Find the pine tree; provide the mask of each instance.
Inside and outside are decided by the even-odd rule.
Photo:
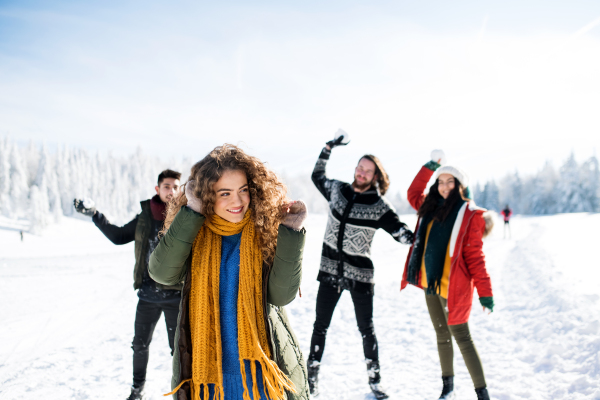
[[[40,159],[38,165],[38,169],[36,177],[35,184],[39,189],[45,188],[46,190],[45,196],[48,200],[48,219],[52,221],[58,221],[62,215],[62,207],[56,174],[52,161],[48,153],[45,145],[43,145],[40,154]]]
[[[583,211],[588,212],[600,212],[600,201],[599,197],[600,191],[600,174],[598,161],[595,155],[586,160],[581,166],[579,175],[580,175],[583,202]]]
[[[47,188],[44,181],[42,181],[41,186],[36,185],[32,185],[30,189],[29,201],[30,205],[29,217],[30,221],[30,231],[35,234],[39,234],[50,223],[49,212],[49,202],[47,192]]]
[[[479,183],[477,183],[473,191],[473,198],[476,204],[480,206],[481,207],[486,208],[487,201],[486,194]]]
[[[580,174],[580,169],[576,161],[573,152],[571,154],[562,166],[561,166],[559,174],[560,178],[557,186],[558,204],[558,212],[566,213],[573,212],[580,212],[584,211],[584,196],[581,183]]]
[[[17,217],[17,218],[26,216],[29,208],[29,200],[28,202],[29,188],[27,182],[27,173],[26,168],[18,148],[15,144],[10,144],[10,153],[9,157],[11,185],[9,195],[12,202],[13,217]]]
[[[0,214],[10,218],[12,210],[9,194],[11,184],[10,175],[9,151],[8,144],[8,138],[4,140],[0,140]]]
[[[484,188],[485,196],[485,208],[496,211],[500,211],[499,192],[498,187],[495,182],[492,180],[487,182]]]
[[[558,212],[559,208],[558,200],[556,195],[557,191],[558,176],[554,168],[550,162],[546,162],[542,170],[535,175],[531,183],[531,195],[529,196],[531,203],[531,213],[535,215],[543,215],[552,214]]]

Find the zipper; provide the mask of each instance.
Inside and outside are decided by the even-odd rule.
[[[341,220],[338,235],[338,250],[339,254],[338,265],[338,293],[342,292],[341,291],[341,285],[343,278],[343,244],[344,236],[346,221],[348,217],[356,199],[359,194],[353,191],[352,198],[348,202]]]
[[[475,213],[472,213],[472,214],[469,218],[465,227],[465,229],[460,239],[460,247],[459,249],[455,249],[455,251],[458,250],[458,255],[462,250],[463,244],[463,240],[469,225]],[[451,263],[450,268],[448,279],[448,296],[447,309],[448,307],[450,295],[450,289],[451,275],[453,268],[454,264],[457,262],[458,258],[459,257],[455,257],[455,260]],[[457,237],[457,243],[458,241],[459,237],[458,239]]]

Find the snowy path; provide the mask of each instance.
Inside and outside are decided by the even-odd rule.
[[[65,218],[61,224],[49,228],[42,237],[27,236],[22,244],[14,230],[0,230],[0,298],[2,321],[0,329],[0,399],[123,399],[127,396],[131,372],[131,342],[137,297],[132,289],[133,245],[112,246],[91,223]],[[600,399],[600,279],[593,226],[600,224],[600,215],[573,214],[545,217],[516,217],[513,222],[513,240],[503,240],[500,225],[484,246],[493,282],[497,307],[492,315],[484,315],[475,300],[470,327],[484,365],[492,399]],[[399,294],[400,276],[407,250],[381,231],[376,236],[373,254],[376,270],[375,326],[379,341],[383,381],[393,399],[437,399],[441,381],[434,335],[421,291],[411,287]],[[361,343],[350,297],[344,293],[334,315],[321,370],[321,399],[370,400]],[[314,303],[318,284],[315,280],[325,224],[324,216],[313,216],[308,222],[309,233],[304,265],[303,296],[287,307],[294,327],[306,353],[314,320]],[[170,358],[163,321],[158,325],[150,351],[147,391],[149,399],[162,399],[170,384]],[[459,352],[455,346],[456,386],[460,400],[475,398],[470,379]],[[415,217],[405,217],[410,226]]]

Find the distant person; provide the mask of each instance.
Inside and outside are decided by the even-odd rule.
[[[327,178],[325,174],[327,162],[334,147],[348,144],[347,134],[340,130],[334,140],[327,142],[318,159],[312,175],[313,182],[329,203],[330,211],[322,251],[320,270],[317,278],[320,282],[316,302],[316,318],[313,331],[308,362],[309,386],[313,395],[318,395],[318,375],[325,345],[326,335],[336,306],[344,290],[349,290],[354,306],[358,327],[363,339],[363,351],[367,366],[369,386],[377,399],[389,398],[380,384],[379,350],[373,324],[374,266],[370,257],[373,238],[377,229],[382,228],[401,244],[412,244],[413,233],[401,222],[392,205],[383,197],[389,186],[389,178],[378,158],[372,155],[366,155],[360,158],[354,172],[353,184]]]
[[[506,238],[506,232],[508,228],[509,239],[510,237],[511,239],[510,219],[512,215],[512,209],[510,209],[508,204],[507,203],[505,207],[501,212],[502,217],[503,215],[504,221],[504,238]]]
[[[167,169],[160,173],[155,187],[156,195],[150,199],[141,202],[142,211],[133,220],[121,227],[112,225],[104,215],[96,210],[93,205],[79,199],[74,199],[74,205],[77,212],[91,217],[95,224],[113,244],[121,245],[135,241],[134,289],[138,290],[138,302],[134,325],[135,332],[132,345],[133,353],[133,383],[130,395],[127,400],[138,400],[143,398],[143,393],[149,356],[149,348],[155,327],[163,312],[165,317],[169,345],[173,355],[175,329],[176,329],[182,286],[182,282],[175,282],[171,285],[161,285],[152,280],[148,273],[148,264],[150,255],[159,242],[159,232],[163,226],[165,218],[166,204],[178,194],[181,174],[175,171]]]
[[[185,194],[170,204],[165,225],[166,232],[151,257],[149,267],[152,278],[164,284],[174,284],[185,280],[173,362],[172,397],[179,400],[309,400],[304,360],[284,307],[296,298],[301,280],[303,252],[306,232],[302,225],[307,214],[303,201],[290,202],[287,198],[285,184],[258,159],[247,154],[235,146],[226,144],[216,148],[192,167],[191,174],[185,186]]]
[[[20,230],[20,237],[22,243],[24,239],[24,234],[22,230]]]
[[[442,372],[443,388],[439,399],[455,398],[454,385],[453,352],[452,337],[456,340],[473,382],[478,400],[490,400],[482,364],[470,334],[468,323],[474,289],[476,287],[483,310],[492,311],[494,306],[491,281],[486,269],[485,258],[482,248],[482,240],[493,227],[493,221],[485,209],[477,207],[469,198],[468,177],[460,168],[444,164],[445,156],[441,150],[435,150],[430,161],[423,166],[408,189],[408,200],[418,215],[415,242],[408,255],[402,282],[401,289],[405,288],[408,283],[424,289],[426,303],[437,338],[438,351]],[[429,181],[435,172],[435,181],[427,193],[425,192]]]

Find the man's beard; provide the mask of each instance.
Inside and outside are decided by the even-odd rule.
[[[352,186],[356,189],[363,191],[369,188],[373,183],[373,181],[370,181],[360,184],[357,183],[356,178],[352,184]]]

